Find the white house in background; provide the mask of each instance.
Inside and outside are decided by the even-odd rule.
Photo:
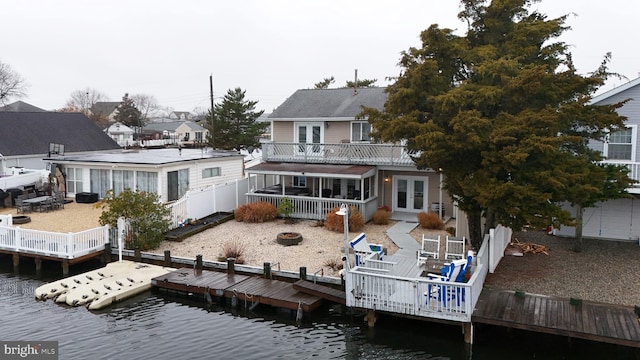
[[[115,141],[122,147],[128,147],[134,145],[134,130],[131,128],[119,122],[116,122],[110,126],[106,129],[106,133]]]
[[[638,145],[640,141],[638,129],[640,122],[640,77],[593,98],[591,103],[597,105],[613,104],[628,99],[630,100],[617,110],[620,115],[627,117],[625,129],[612,132],[601,141],[591,141],[590,147],[603,153],[606,163],[613,163],[627,166],[630,171],[629,176],[637,181],[640,181],[640,149]],[[583,236],[593,238],[639,241],[640,231],[640,187],[638,183],[629,189],[630,198],[612,200],[600,203],[596,207],[585,209],[584,215]],[[575,227],[565,227],[558,230],[558,235],[565,236],[575,236]],[[575,208],[566,207],[575,215]]]
[[[208,135],[208,130],[192,121],[172,121],[170,122],[155,122],[145,125],[142,130],[142,134],[145,139],[150,139],[157,140],[162,139],[171,140],[175,143],[188,147],[200,145],[205,143]]]
[[[169,118],[173,120],[190,120],[192,119],[192,115],[190,112],[186,111],[174,111],[169,114]]]
[[[50,168],[58,168],[65,176],[67,196],[71,196],[82,192],[97,193],[100,198],[104,197],[109,189],[113,189],[116,194],[127,188],[140,191],[150,191],[159,194],[162,201],[167,202],[177,200],[189,190],[202,188],[235,180],[243,177],[243,156],[236,152],[202,149],[172,149],[136,150],[126,150],[116,153],[94,154],[71,156],[58,156],[44,159],[51,164]]]

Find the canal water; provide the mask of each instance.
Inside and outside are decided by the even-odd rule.
[[[33,262],[25,260],[17,272],[13,271],[10,257],[0,255],[0,341],[59,341],[59,359],[617,359],[639,359],[638,352],[632,349],[519,331],[512,331],[484,326],[476,328],[476,342],[472,347],[464,344],[460,327],[381,316],[375,328],[369,330],[361,316],[343,313],[340,307],[328,305],[305,317],[300,324],[296,323],[294,314],[260,306],[250,312],[241,302],[236,309],[228,305],[208,305],[201,299],[150,291],[94,313],[83,307],[74,308],[48,301],[35,301],[34,292],[39,285],[62,276],[58,265],[43,263],[43,274],[54,274],[48,278],[35,276]],[[90,270],[81,266],[73,266],[73,273]]]

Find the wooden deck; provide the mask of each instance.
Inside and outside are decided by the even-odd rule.
[[[301,292],[319,297],[339,304],[346,305],[346,295],[344,290],[339,290],[305,280],[300,280],[293,284],[293,288]]]
[[[294,288],[292,283],[276,280],[272,280],[244,275],[230,274],[222,272],[203,270],[196,270],[192,268],[182,268],[168,274],[152,279],[152,286],[164,289],[200,294],[208,293],[212,296],[219,297],[231,298],[235,295],[238,300],[253,304],[259,303],[282,308],[297,310],[299,306],[306,312],[314,311],[322,302],[322,298],[300,292]]]
[[[488,324],[589,340],[633,347],[640,348],[640,322],[633,308],[592,302],[582,301],[580,305],[572,305],[569,299],[526,294],[522,297],[517,297],[513,291],[485,289],[481,293],[472,317],[472,322]]]

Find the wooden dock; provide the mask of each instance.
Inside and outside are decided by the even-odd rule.
[[[316,296],[339,304],[344,305],[346,304],[346,295],[344,290],[339,290],[335,289],[322,285],[308,281],[304,280],[299,280],[293,284],[293,288],[301,292]]]
[[[494,290],[484,288],[481,294],[472,317],[472,323],[481,323],[563,336],[632,347],[640,348],[640,321],[633,308],[585,301],[575,304],[569,299],[527,294],[516,296],[514,291]]]
[[[322,301],[320,297],[300,292],[294,288],[292,283],[249,276],[222,272],[203,270],[198,270],[191,268],[182,268],[170,273],[152,279],[152,285],[159,288],[190,293],[201,294],[209,293],[213,297],[220,297],[231,298],[235,295],[238,300],[253,304],[259,303],[281,308],[296,310],[300,306],[304,312],[311,312],[321,305]]]

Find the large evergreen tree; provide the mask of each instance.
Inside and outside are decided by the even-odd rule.
[[[418,168],[439,169],[445,176],[445,188],[468,217],[472,243],[479,248],[483,235],[482,218],[487,228],[501,223],[517,230],[526,224],[546,226],[552,221],[564,224],[576,224],[560,206],[563,201],[590,206],[594,201],[623,195],[629,180],[624,170],[598,166],[599,156],[587,148],[588,140],[601,138],[605,130],[623,127],[623,119],[614,111],[621,105],[595,106],[588,103],[592,95],[610,75],[607,70],[608,55],[597,70],[588,76],[579,75],[573,65],[567,45],[554,39],[568,29],[564,24],[566,16],[554,19],[528,9],[535,0],[462,0],[463,10],[458,16],[469,25],[465,36],[456,35],[454,31],[433,25],[421,33],[422,48],[412,48],[402,53],[400,64],[403,70],[395,83],[388,88],[389,97],[383,111],[364,109],[374,128],[373,136],[386,141],[407,140],[408,149],[421,152],[415,160]],[[580,196],[572,190],[589,188],[589,196]],[[601,181],[599,187],[592,180],[595,173]]]
[[[217,149],[237,150],[250,147],[259,147],[260,144],[258,139],[265,131],[269,124],[256,121],[264,112],[264,110],[256,112],[255,108],[257,101],[245,100],[245,92],[240,88],[228,90],[220,104],[215,104],[213,118],[213,139],[209,136],[209,144]],[[206,122],[211,133],[211,111],[209,111]]]
[[[136,106],[134,100],[130,97],[128,93],[125,93],[120,104],[117,108],[114,116],[114,120],[123,124],[130,127],[141,129],[144,125],[142,115],[140,111]]]

